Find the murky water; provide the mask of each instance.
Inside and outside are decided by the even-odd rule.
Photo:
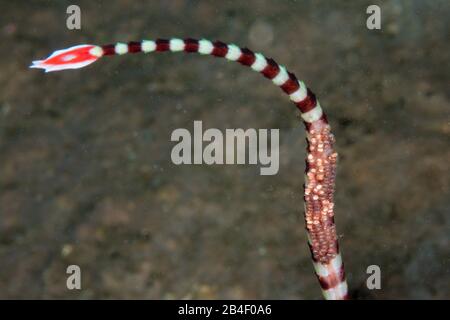
[[[202,37],[231,42],[271,56],[291,69],[315,91],[327,113],[335,135],[340,156],[336,190],[336,221],[352,296],[367,299],[450,298],[449,102],[448,39],[450,9],[447,1],[390,1],[382,6],[382,30],[366,29],[366,8],[372,1],[174,1],[131,2],[80,1],[82,30],[66,29],[66,2],[1,2],[0,12],[0,176],[0,298],[231,298],[316,299],[322,296],[311,265],[304,228],[302,192],[305,150],[305,135],[296,110],[273,84],[237,64],[199,55],[167,54],[141,55],[106,58],[83,70],[47,74],[27,68],[31,61],[43,57],[54,50],[81,43],[99,44],[159,37]],[[171,160],[171,133],[178,128],[192,129],[194,120],[201,120],[207,128],[280,128],[280,167],[277,176],[260,176],[258,167],[249,165],[174,165]],[[66,287],[66,266],[76,264],[82,269],[82,290],[69,291]],[[367,290],[367,266],[378,265],[381,269],[381,290]]]

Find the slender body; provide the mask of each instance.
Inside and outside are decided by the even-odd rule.
[[[314,94],[293,74],[273,60],[251,50],[218,41],[212,42],[208,40],[184,39],[158,39],[138,42],[120,43],[101,46],[91,45],[81,45],[62,50],[56,51],[46,59],[33,62],[32,68],[42,68],[47,72],[80,68],[92,63],[101,57],[112,55],[122,55],[127,53],[176,52],[197,53],[218,57],[222,57],[249,67],[269,79],[288,95],[290,99],[300,111],[306,129],[307,139],[307,151],[304,192],[306,229],[308,234],[308,240],[315,271],[322,289],[323,294],[326,299],[347,299],[348,295],[344,269],[339,249],[334,217],[334,191],[337,154],[334,150],[334,138],[331,132],[326,116]]]

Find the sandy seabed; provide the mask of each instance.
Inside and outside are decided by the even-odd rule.
[[[166,54],[107,58],[83,70],[46,74],[27,68],[30,62],[58,49],[81,43],[106,43],[162,37],[202,37],[236,43],[261,52],[289,68],[317,94],[334,130],[339,158],[336,192],[336,222],[352,296],[362,299],[425,299],[450,298],[449,242],[450,220],[449,127],[448,17],[450,13],[448,1],[392,1],[382,4],[382,30],[367,30],[365,10],[373,1],[161,1],[143,2],[127,1],[81,1],[82,30],[72,32],[65,27],[66,2],[1,2],[0,15],[0,177],[0,298],[179,298],[320,299],[320,289],[313,272],[304,231],[302,188],[304,177],[305,135],[296,110],[281,92],[268,81],[244,67],[209,57]],[[258,166],[177,166],[172,163],[170,133],[177,128],[191,128],[195,119],[210,128],[280,128],[280,170],[276,176],[260,176]],[[66,267],[72,263],[82,267],[82,291],[69,291],[66,287]],[[379,291],[366,289],[367,266],[380,265],[383,285]]]

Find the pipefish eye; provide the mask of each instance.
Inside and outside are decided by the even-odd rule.
[[[68,54],[62,57],[63,62],[64,61],[70,61],[76,58],[76,55],[70,54]]]

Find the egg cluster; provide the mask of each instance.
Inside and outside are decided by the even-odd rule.
[[[330,131],[328,124],[311,128],[308,133],[308,145],[306,165],[305,190],[305,211],[306,225],[309,235],[309,240],[314,260],[324,263],[328,262],[335,257],[338,252],[336,229],[334,222],[334,204],[333,199],[337,157],[337,153],[333,151],[334,138]]]

